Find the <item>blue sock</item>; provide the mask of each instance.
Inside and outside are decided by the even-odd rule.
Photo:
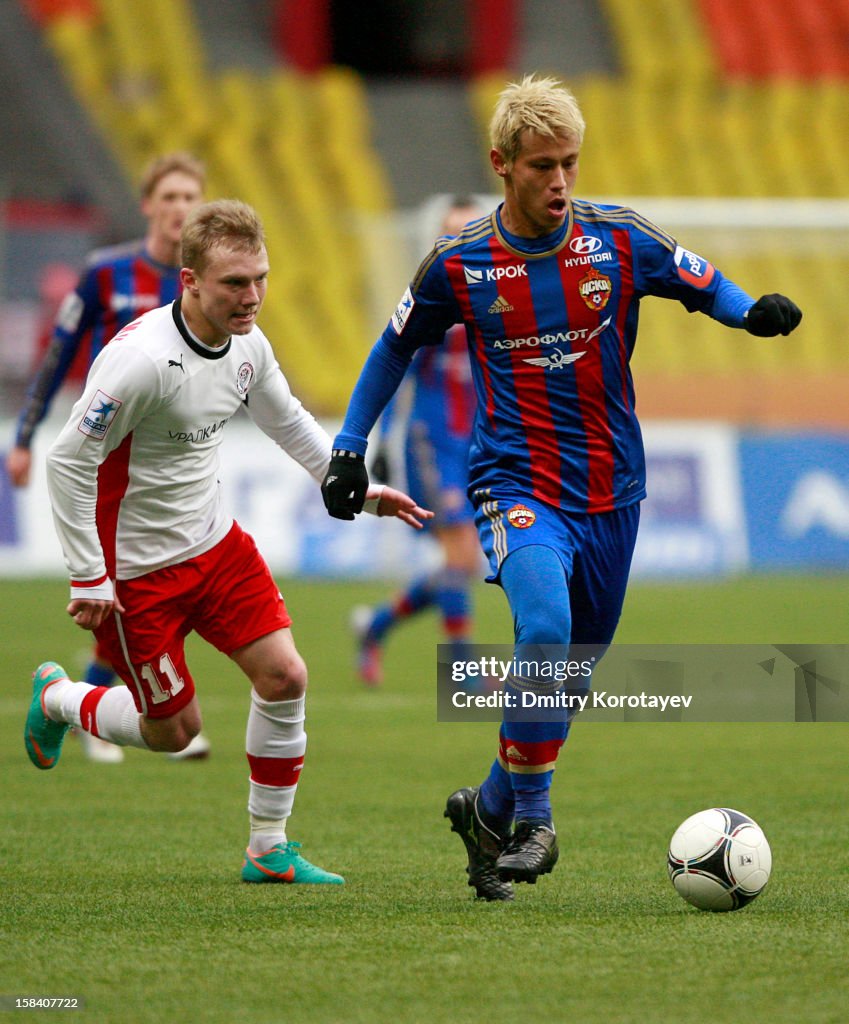
[[[436,591],[433,578],[429,576],[416,579],[395,601],[377,608],[368,631],[369,639],[380,643],[391,628],[400,621],[418,613],[434,603]]]
[[[550,799],[550,786],[552,773],[547,773],[543,786],[539,788],[527,789],[514,788],[516,799],[515,817],[517,821],[526,820],[543,821],[552,824],[552,811]]]
[[[541,722],[505,721],[502,727],[503,756],[511,763],[510,777],[515,803],[514,814],[515,820],[542,820],[551,823],[552,815],[550,790],[556,759],[568,733],[569,726],[566,720]],[[518,771],[519,767],[533,767],[535,771],[527,772]]]
[[[114,671],[111,667],[92,660],[88,664],[83,677],[83,681],[91,685],[98,687],[111,687],[115,682],[117,677]]]
[[[468,637],[470,614],[469,578],[465,572],[455,569],[444,569],[438,574],[434,589],[434,599],[441,613],[446,634],[450,637],[459,639]]]
[[[510,777],[497,758],[492,764],[489,775],[482,784],[479,791],[480,798],[479,807],[484,824],[499,834],[504,835],[510,830],[514,815],[514,795]]]
[[[541,545],[521,548],[511,554],[502,567],[500,582],[508,598],[514,619],[515,644],[514,655],[519,662],[542,664],[553,656],[567,655],[571,631],[571,611],[566,569],[553,549]],[[550,790],[555,763],[569,730],[567,711],[554,708],[543,721],[528,720],[526,714],[505,712],[505,720],[502,726],[502,757],[510,766],[510,778],[515,800],[514,819],[552,821]],[[514,681],[517,688],[537,688],[543,681],[526,678]]]

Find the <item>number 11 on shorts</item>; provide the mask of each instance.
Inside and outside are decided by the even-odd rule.
[[[141,675],[150,687],[151,699],[155,705],[171,698],[180,692],[184,687],[184,681],[178,673],[169,655],[165,653],[160,657],[158,665],[158,675],[149,661],[142,666]]]

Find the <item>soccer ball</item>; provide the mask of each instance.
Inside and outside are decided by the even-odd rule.
[[[672,837],[668,853],[668,872],[673,885],[681,897],[698,909],[714,911],[737,910],[749,903],[763,890],[770,876],[772,861],[771,851],[767,839],[758,824],[745,814],[728,808],[711,808],[692,815],[681,824]]]

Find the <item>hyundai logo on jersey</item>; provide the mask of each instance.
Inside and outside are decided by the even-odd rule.
[[[572,239],[569,244],[569,248],[574,252],[580,254],[587,254],[595,252],[602,247],[603,241],[599,238],[594,236],[583,235]]]

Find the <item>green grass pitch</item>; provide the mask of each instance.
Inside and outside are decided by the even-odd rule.
[[[21,737],[31,671],[50,657],[77,672],[88,642],[64,614],[66,589],[61,581],[5,581],[0,586],[4,644],[0,708],[2,791],[0,802],[0,996],[78,996],[86,1007],[69,1018],[93,1022],[284,1022],[288,1024],[503,1021],[638,1024],[704,1019],[714,1022],[845,1022],[849,1003],[849,820],[846,791],[849,726],[842,724],[679,725],[588,723],[574,728],[555,777],[554,804],[561,846],[558,869],[535,886],[519,886],[514,904],[476,904],[465,882],[463,848],[442,817],[445,798],[455,787],[480,782],[494,752],[496,726],[435,722],[435,620],[422,618],[393,636],[386,658],[387,680],[381,691],[365,691],[354,679],[346,623],[350,605],[388,593],[384,586],[282,581],[298,644],[310,664],[307,761],[290,830],[308,858],[346,875],[346,887],[246,887],[238,879],[246,833],[245,682],[226,659],[192,639],[189,652],[214,753],[207,763],[179,764],[133,749],[122,766],[89,765],[70,737],[57,770],[38,773],[27,761]],[[625,642],[848,642],[849,578],[740,579],[708,584],[632,584],[618,638]],[[718,803],[743,809],[763,825],[775,854],[772,880],[762,897],[737,914],[709,915],[686,906],[666,878],[665,855],[670,833],[689,813]],[[481,642],[509,643],[510,623],[503,594],[482,585],[476,593]]]

